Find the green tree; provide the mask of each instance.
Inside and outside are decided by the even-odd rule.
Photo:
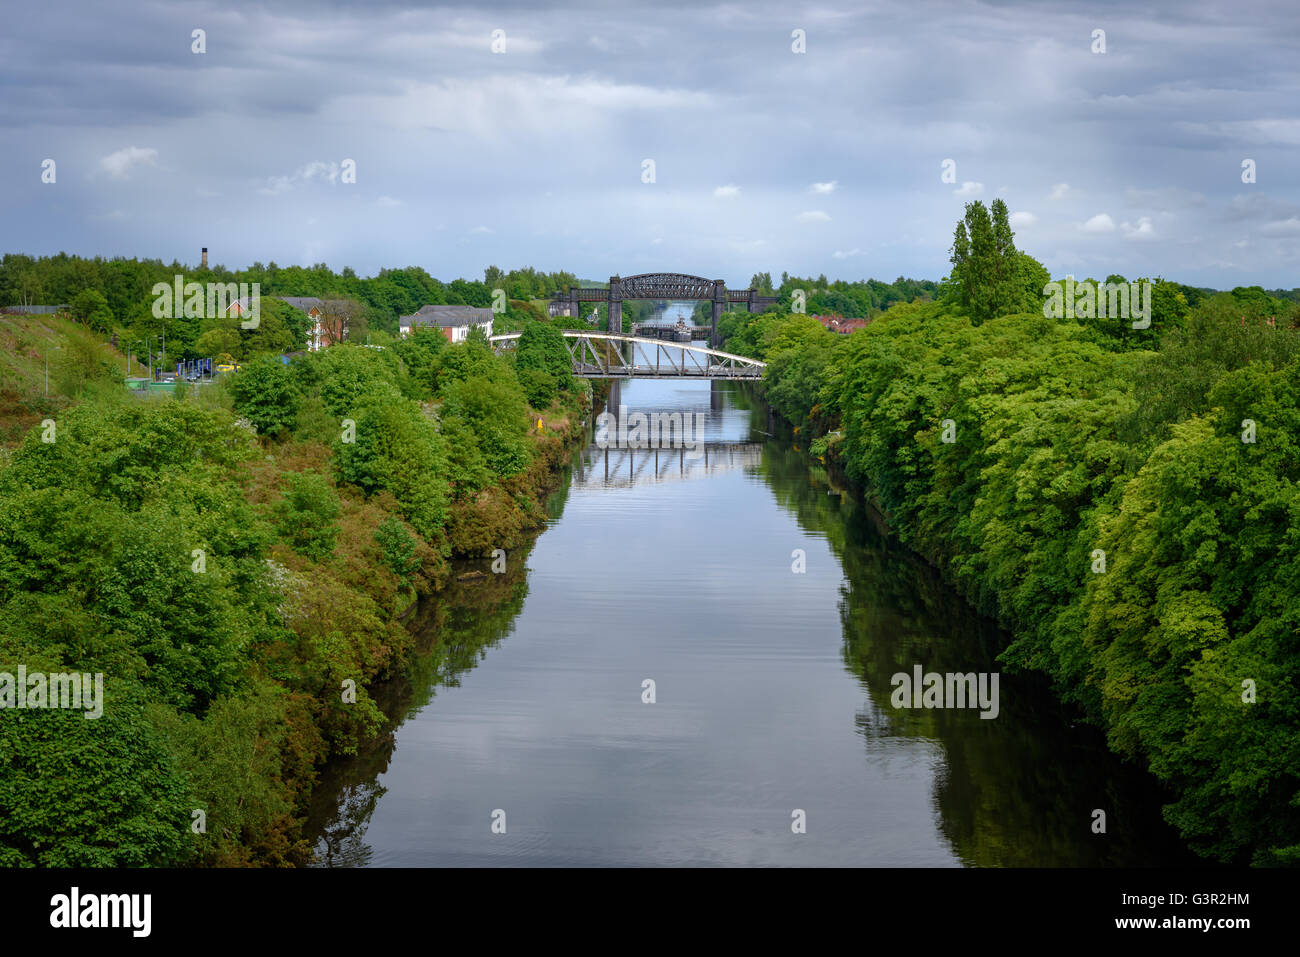
[[[409,385],[408,397],[420,399],[431,397],[435,392],[438,355],[448,346],[446,338],[437,331],[428,327],[416,326],[410,335],[394,343],[390,348],[399,359]]]
[[[339,530],[336,521],[340,513],[340,506],[332,485],[321,476],[311,473],[290,475],[288,488],[275,510],[276,522],[280,532],[295,551],[315,561],[322,561],[332,555]]]
[[[568,391],[572,383],[572,361],[564,342],[563,334],[557,327],[545,322],[528,322],[524,326],[516,348],[516,369],[521,370],[537,370],[548,374],[553,380],[556,388]]]
[[[401,521],[390,517],[379,524],[375,533],[375,540],[380,549],[382,560],[403,585],[409,585],[412,577],[419,567],[419,562],[416,556],[418,542]]]
[[[395,400],[400,397],[394,369],[380,353],[355,344],[340,344],[315,354],[321,397],[327,410],[334,416],[354,418],[361,407],[372,402]]]
[[[73,316],[99,333],[108,333],[115,322],[115,318],[106,298],[96,289],[85,289],[73,299],[72,310]]]
[[[242,341],[238,329],[233,327],[238,323],[232,322],[228,325],[222,325],[214,327],[199,335],[194,346],[197,351],[205,356],[228,356],[233,359],[240,360],[243,356]]]
[[[191,850],[187,845],[190,801],[185,780],[146,716],[140,691],[125,680],[109,677],[104,684],[103,714],[97,719],[87,721],[83,712],[63,709],[39,709],[5,713],[0,723],[0,867],[133,867],[184,864]],[[52,661],[46,671],[63,671]]]
[[[384,490],[393,494],[413,528],[429,542],[436,541],[445,521],[448,492],[446,479],[447,471],[445,444],[442,437],[414,403],[400,398],[367,404],[356,414],[355,441],[343,442],[341,437],[335,442],[336,467],[340,480],[355,485],[369,494]]]
[[[529,422],[524,396],[516,384],[502,382],[486,376],[478,376],[450,383],[445,390],[444,416],[458,416],[468,423],[478,438],[480,447],[489,465],[497,474],[506,477],[516,474],[528,466],[531,456],[524,434]]]
[[[952,269],[949,282],[953,295],[977,325],[997,316],[1041,308],[1042,286],[1049,280],[1046,270],[1036,261],[1016,249],[1005,202],[997,198],[987,210],[979,200],[967,204],[964,219],[956,226],[951,254]]]
[[[260,434],[275,435],[291,427],[301,402],[301,396],[295,386],[294,377],[288,368],[276,358],[262,357],[248,364],[236,374],[230,386],[236,412],[251,422]]]
[[[559,384],[555,376],[545,370],[534,368],[520,368],[518,372],[519,381],[527,400],[532,407],[539,410],[546,409],[554,399],[559,392]]]

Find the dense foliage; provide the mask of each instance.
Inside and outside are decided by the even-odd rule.
[[[783,273],[779,284],[775,285],[769,273],[758,273],[751,278],[750,285],[761,294],[776,296],[778,301],[766,311],[772,314],[785,314],[798,311],[798,303],[802,296],[803,312],[809,315],[832,315],[844,318],[873,318],[895,304],[934,298],[940,291],[939,283],[928,280],[916,280],[899,277],[892,283],[871,279],[858,281],[828,280],[824,274],[817,277],[798,277]],[[743,305],[736,304],[729,307],[719,325],[720,334],[730,335],[748,322]],[[696,306],[693,320],[699,324],[708,325],[711,321],[711,303],[703,302]]]
[[[237,374],[177,397],[138,398],[117,384],[44,398],[35,372],[5,380],[21,404],[48,416],[54,431],[34,422],[0,458],[0,672],[103,674],[103,717],[87,719],[80,710],[0,709],[0,866],[96,866],[205,863],[304,863],[310,855],[300,831],[317,766],[330,754],[353,752],[384,720],[367,687],[404,667],[414,640],[397,617],[447,580],[446,555],[488,555],[492,548],[512,548],[543,520],[538,501],[591,399],[585,384],[554,374],[568,353],[545,330],[529,334],[524,366],[549,376],[548,402],[531,408],[511,356],[496,356],[480,341],[451,346],[437,333],[421,333],[381,350],[346,343],[284,363],[277,357],[258,358]],[[90,342],[87,362],[113,365],[104,346]],[[53,349],[73,350],[80,332]],[[90,315],[103,307],[85,296]]]
[[[1219,860],[1300,864],[1300,457],[1300,318],[1294,303],[1252,288],[1209,296],[1157,280],[1150,337],[1130,336],[1127,321],[1045,319],[1041,309],[977,321],[965,303],[987,295],[987,288],[955,292],[943,301],[900,304],[852,336],[835,335],[804,315],[743,316],[731,326],[727,348],[767,359],[767,398],[797,426],[811,453],[841,465],[881,505],[901,538],[937,565],[978,610],[1001,621],[1014,636],[1000,656],[1007,666],[1042,670],[1081,713],[1105,728],[1113,749],[1144,762],[1172,791],[1165,814],[1197,851]]]
[[[438,280],[419,267],[381,270],[377,276],[360,279],[350,267],[336,273],[323,264],[306,267],[256,263],[244,270],[231,270],[217,264],[204,268],[155,260],[84,258],[63,253],[45,258],[9,253],[0,258],[0,307],[25,304],[69,305],[71,315],[102,334],[116,333],[123,346],[159,352],[165,335],[167,361],[221,355],[240,360],[303,349],[310,324],[305,314],[273,297],[313,297],[350,304],[350,339],[386,345],[398,332],[398,319],[430,303],[492,307],[494,290],[502,289],[508,300],[505,313],[500,317],[501,328],[515,328],[526,318],[540,318],[531,303],[579,283],[573,274],[561,271],[546,273],[529,267],[506,272],[493,265],[485,269],[484,280]],[[260,284],[261,314],[256,329],[242,329],[239,316],[156,318],[153,313],[155,283],[172,283],[178,274],[187,282]]]

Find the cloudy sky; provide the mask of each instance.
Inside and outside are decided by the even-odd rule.
[[[847,278],[942,277],[963,202],[1003,198],[1013,212],[1018,244],[1058,275],[1161,275],[1199,286],[1300,286],[1300,6],[1295,2],[940,2],[608,3],[429,5],[390,3],[134,2],[2,0],[0,42],[0,252],[124,255],[194,262],[205,244],[214,263],[348,264],[365,276],[385,266],[421,265],[440,278],[481,277],[484,266],[562,268],[593,279],[665,269],[742,283],[759,270]],[[1244,160],[1254,160],[1255,183],[1243,183]],[[207,52],[192,52],[201,28]],[[53,159],[54,183],[41,179]]]

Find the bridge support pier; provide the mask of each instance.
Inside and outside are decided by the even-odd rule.
[[[727,301],[727,290],[725,280],[715,280],[713,284],[712,307],[712,319],[710,343],[710,348],[719,349],[719,343],[717,327]]]
[[[608,289],[608,313],[607,332],[614,334],[621,334],[623,330],[622,325],[622,304],[623,292],[620,277],[616,276],[611,276]]]
[[[620,380],[616,378],[608,380],[610,384],[607,400],[606,411],[616,416],[618,415],[621,402],[621,395]]]

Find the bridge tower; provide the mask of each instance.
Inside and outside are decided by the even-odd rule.
[[[612,276],[609,283],[608,304],[609,312],[608,331],[613,334],[622,334],[622,311],[623,291],[620,277]]]
[[[606,411],[616,416],[620,415],[621,394],[620,379],[616,378],[607,379],[609,386],[606,403]]]
[[[712,318],[710,342],[710,348],[718,349],[718,323],[724,309],[727,298],[726,280],[714,280],[713,284],[712,299]]]

